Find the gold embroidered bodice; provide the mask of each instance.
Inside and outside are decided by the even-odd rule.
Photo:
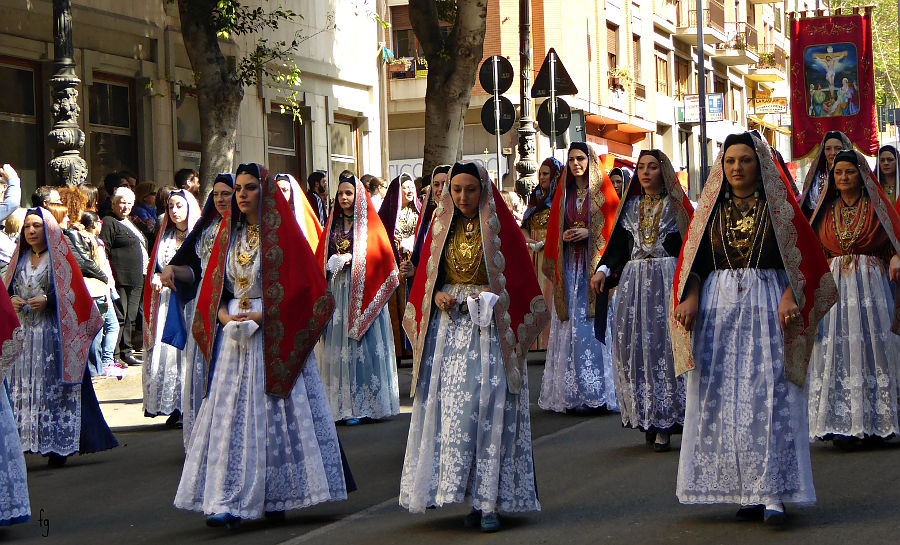
[[[486,285],[489,283],[485,265],[480,226],[480,218],[476,217],[470,220],[460,215],[454,219],[446,242],[443,261],[442,265],[446,284]]]
[[[550,208],[545,208],[533,214],[529,221],[530,238],[535,241],[544,241],[546,237],[550,214]]]
[[[402,240],[415,234],[415,230],[418,219],[418,213],[413,205],[411,204],[402,208],[398,213],[396,228],[396,239],[398,244]]]

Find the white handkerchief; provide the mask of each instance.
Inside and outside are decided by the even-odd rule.
[[[329,259],[326,265],[326,270],[331,273],[334,274],[343,269],[346,263],[350,261],[352,258],[351,254],[333,254]]]
[[[481,293],[478,297],[467,297],[467,304],[470,316],[474,323],[481,327],[488,327],[491,323],[493,312],[493,308],[500,296],[486,291]]]
[[[259,329],[259,325],[253,320],[247,320],[242,322],[234,321],[229,322],[224,328],[225,332],[230,329],[236,330],[234,334],[239,342],[243,342],[249,340],[255,333]]]

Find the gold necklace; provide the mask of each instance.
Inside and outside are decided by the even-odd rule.
[[[461,284],[471,284],[479,274],[483,260],[483,256],[480,223],[477,216],[471,219],[465,218],[460,219],[454,227],[447,245],[445,256],[447,266],[453,273],[453,277]]]
[[[846,205],[840,196],[834,205],[834,211],[832,215],[833,221],[833,227],[840,246],[845,255],[849,254],[861,233],[867,215],[868,207],[868,200],[863,194],[853,206]]]
[[[646,246],[652,247],[657,242],[659,233],[659,226],[662,215],[662,206],[664,195],[661,193],[656,195],[650,194],[644,194],[640,196],[639,207],[639,217],[638,228],[641,247]]]
[[[754,245],[755,240],[754,236],[758,235],[758,220],[762,207],[758,198],[752,207],[746,213],[737,208],[733,198],[728,200],[724,210],[724,214],[726,222],[726,228],[723,233],[729,245],[737,250],[739,259],[747,261]]]
[[[247,225],[243,235],[238,244],[238,254],[233,263],[232,271],[239,294],[239,308],[243,311],[248,311],[252,307],[246,291],[250,284],[250,275],[253,271],[248,269],[252,265],[258,253],[259,241],[259,224],[256,225]]]
[[[769,220],[767,209],[767,203],[758,198],[753,208],[755,214],[746,216],[742,219],[753,218],[747,238],[748,248],[746,255],[743,249],[735,246],[733,241],[738,242],[736,238],[730,238],[729,233],[734,235],[738,226],[726,224],[730,221],[727,205],[736,208],[732,199],[725,201],[718,213],[720,232],[722,236],[722,251],[725,256],[728,269],[733,271],[737,270],[731,261],[728,250],[730,246],[738,250],[738,257],[744,261],[742,269],[746,269],[739,275],[735,272],[737,279],[739,293],[744,291],[743,287],[744,279],[747,273],[747,269],[758,268],[762,252],[762,243],[758,238],[768,230]],[[752,262],[753,248],[758,248],[755,265]],[[713,268],[718,269],[715,256],[715,251],[712,251],[713,263]],[[736,265],[742,265],[738,261]]]
[[[352,221],[349,230],[345,231],[344,228],[344,221],[342,217],[337,230],[333,230],[333,242],[339,254],[344,254],[349,252],[352,244],[353,226]]]

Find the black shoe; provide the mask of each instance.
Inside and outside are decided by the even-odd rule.
[[[136,359],[130,355],[123,355],[119,358],[123,363],[129,366],[141,366],[142,362]]]
[[[168,428],[173,429],[182,429],[182,424],[181,420],[182,414],[178,411],[174,411],[167,419],[165,424]]]
[[[277,523],[284,522],[286,517],[285,511],[265,511],[264,515],[267,520]]]
[[[48,466],[50,467],[59,468],[64,466],[67,461],[67,457],[51,453],[48,457]]]
[[[646,431],[645,434],[645,442],[648,447],[652,447],[655,442],[656,436],[656,432],[650,431]]]
[[[765,511],[764,505],[751,505],[749,506],[743,506],[736,512],[736,518],[740,521],[762,521],[764,517]]]
[[[473,508],[471,512],[464,517],[464,527],[469,528],[474,528],[480,526],[482,514],[481,511]]]

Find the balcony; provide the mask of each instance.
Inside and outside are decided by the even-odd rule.
[[[724,5],[718,0],[706,0],[706,6],[703,10],[703,39],[704,45],[725,42],[727,37],[725,31],[725,14]],[[674,38],[690,44],[696,47],[698,42],[696,29],[697,21],[697,10],[688,8],[695,3],[682,1],[677,6],[676,32]]]
[[[737,23],[726,23],[726,41],[716,44],[713,58],[722,64],[728,66],[735,66],[753,64],[759,62],[757,36],[757,30],[751,25],[744,22]]]
[[[752,4],[775,4],[773,3],[781,4],[783,0],[750,0],[751,5]]]
[[[787,77],[787,55],[784,49],[774,44],[761,44],[758,49],[758,62],[753,65],[747,75],[748,79],[758,82],[771,82],[786,81]]]

